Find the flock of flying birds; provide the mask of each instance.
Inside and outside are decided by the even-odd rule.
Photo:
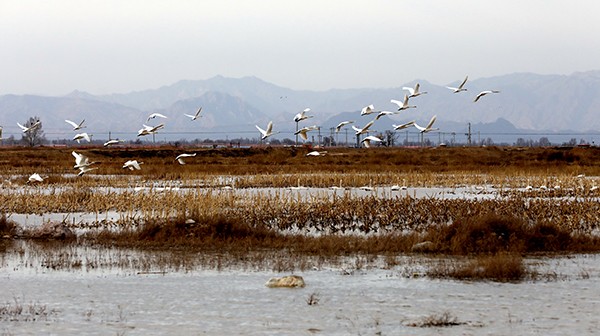
[[[417,107],[409,104],[409,100],[428,93],[420,90],[420,84],[416,83],[414,87],[403,87],[407,92],[402,100],[391,99],[390,102],[398,106],[396,111],[376,111],[373,105],[369,105],[362,108],[360,115],[363,116],[377,113],[374,119],[361,128],[351,125],[358,139],[363,134],[368,134],[371,126],[383,116],[397,114],[401,111]],[[300,136],[305,142],[308,138],[308,132],[320,129],[317,125],[303,127],[298,129],[299,122],[315,116],[306,114],[312,109],[307,108],[295,115],[294,119],[298,128],[294,135]],[[75,159],[74,169],[79,169],[78,177],[97,168],[91,166],[99,162],[90,161],[88,157],[73,150],[72,154]],[[414,126],[422,134],[439,129],[432,127],[438,116],[434,115],[426,126],[420,126],[414,120],[400,125],[392,125],[396,131]],[[150,126],[144,123],[138,133],[137,137],[154,134],[165,126],[162,122],[155,126]],[[265,129],[255,125],[260,133],[262,141],[278,133],[273,131],[273,124],[271,120]],[[368,135],[359,142],[368,149],[375,143],[380,143],[382,139],[372,135]],[[136,160],[127,160],[121,168],[132,170],[140,170],[143,163]],[[454,94],[468,90],[464,87],[469,77],[467,75],[458,87],[447,86]],[[73,140],[79,143],[83,140],[90,142],[90,135],[85,132],[74,134]],[[69,120],[64,120],[72,127],[73,131],[78,131],[86,127],[83,119],[79,124]],[[181,165],[185,164],[184,158],[196,156],[196,153],[182,153],[174,159]],[[27,127],[17,123],[24,133],[30,132],[41,125],[40,121],[36,121],[31,126]],[[485,90],[476,95],[473,102],[478,102],[484,95],[499,93],[499,90]],[[28,183],[41,182],[46,178],[34,172],[28,179]],[[355,120],[347,120],[339,123],[334,129],[338,134],[345,125],[353,124]],[[201,117],[202,107],[200,107],[194,115],[183,114],[193,121]],[[164,115],[159,113],[153,113],[148,116],[146,123],[155,118],[168,118]],[[117,139],[110,139],[103,146],[108,147],[124,141]],[[325,155],[326,151],[311,151],[306,156],[316,156]]]
[[[404,96],[403,100],[399,100],[391,99],[390,102],[398,106],[396,111],[376,111],[373,105],[369,105],[362,108],[361,112],[361,116],[377,113],[374,119],[361,128],[351,125],[357,138],[363,134],[368,134],[371,126],[383,116],[397,114],[401,111],[417,107],[409,104],[409,99],[428,93],[420,90],[420,84],[416,83],[415,87],[403,87],[403,90],[409,91]],[[434,115],[426,126],[420,126],[414,120],[400,125],[392,125],[396,131],[413,126],[418,129],[421,134],[439,129],[432,127],[438,116]],[[267,124],[266,130],[256,125],[256,127],[262,135],[261,140],[264,140],[273,135],[280,132],[273,132],[273,123],[272,121]],[[296,130],[294,134],[299,136],[306,141],[308,137],[307,133],[314,130],[319,130],[318,126],[314,125],[304,127]],[[382,142],[381,138],[372,135],[368,135],[359,142],[364,146],[368,148],[374,143]],[[306,114],[311,110],[307,108],[299,113],[293,118],[298,126],[298,122],[314,117]],[[454,87],[446,86],[455,93],[459,93],[468,90],[464,87],[469,77],[467,75],[458,87]],[[473,102],[477,102],[485,95],[498,93],[501,91],[495,90],[486,90],[481,92],[474,98]],[[354,120],[347,120],[339,123],[335,128],[335,132],[339,133],[344,126],[354,123]],[[323,155],[318,152],[314,151],[309,153],[310,156]]]
[[[72,154],[75,159],[74,169],[79,170],[77,176],[81,176],[90,171],[97,169],[94,165],[100,162],[92,161],[85,155],[72,150]],[[138,137],[153,134],[165,127],[162,123],[156,126],[151,126],[144,124],[138,132]],[[140,170],[143,163],[136,160],[128,160],[123,164],[122,168],[132,170]],[[28,127],[22,125],[18,123],[17,124],[22,130],[23,133],[31,132],[41,125],[41,122],[38,120]],[[183,153],[178,155],[175,159],[180,165],[186,165],[185,158],[194,157],[197,153]],[[43,176],[38,173],[35,173],[29,176],[27,183],[43,182],[48,176]],[[72,131],[78,131],[87,127],[84,125],[85,119],[78,123],[69,120],[64,121],[72,126]],[[74,134],[73,140],[79,143],[82,140],[91,141],[90,135],[85,132]],[[194,115],[184,114],[193,121],[201,117],[202,106],[200,107]],[[159,113],[153,113],[147,117],[146,123],[155,118],[168,118],[164,115]],[[116,139],[110,139],[102,145],[108,147],[124,141]]]

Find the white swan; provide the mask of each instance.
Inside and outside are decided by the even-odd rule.
[[[186,163],[183,159],[188,157],[192,157],[196,156],[196,153],[184,153],[179,155],[174,159],[179,162],[178,163],[182,165],[186,164]]]
[[[163,128],[164,128],[164,124],[160,124],[156,126],[149,126],[144,124],[142,129],[139,130],[137,136],[144,136],[156,133],[159,130]]]
[[[72,155],[74,156],[75,160],[75,164],[72,168],[76,169],[89,166],[93,164],[95,164],[98,162],[90,162],[88,157],[83,154],[78,153],[74,151],[72,151]]]
[[[42,124],[41,123],[39,120],[28,127],[26,127],[17,122],[17,124],[21,129],[23,133],[27,133],[34,130],[35,129]]]
[[[395,104],[398,105],[398,111],[407,110],[405,109],[414,108],[418,107],[414,105],[409,105],[409,98],[406,94],[403,100],[404,101],[393,100],[395,99],[390,100],[390,102]]]
[[[418,97],[418,96],[423,94],[427,94],[427,92],[423,92],[419,91],[420,87],[420,83],[416,83],[414,88],[408,87],[403,87],[403,90],[405,90],[409,91],[409,98]]]
[[[259,131],[261,134],[262,135],[261,140],[265,140],[266,139],[274,134],[272,128],[273,130],[273,123],[274,122],[270,121],[267,126],[266,130],[264,130],[257,125],[254,126],[259,130]]]
[[[466,76],[462,83],[457,87],[453,87],[447,86],[445,87],[451,90],[455,93],[458,93],[463,91],[467,91],[467,90],[464,86],[468,79],[468,76]]]
[[[148,116],[147,121],[150,121],[150,119],[154,119],[154,118],[158,117],[166,119],[168,117],[160,113],[153,113]]]
[[[202,107],[200,107],[196,112],[194,115],[187,114],[183,114],[188,117],[193,121],[203,116],[200,115],[200,114],[202,110]]]
[[[359,128],[353,125],[352,126],[356,133],[354,134],[357,135],[363,134],[368,132],[368,130],[373,124],[375,120],[372,120],[363,127],[364,128]]]
[[[308,138],[307,132],[314,130],[317,130],[319,127],[315,125],[311,126],[304,127],[301,129],[295,132],[294,135],[300,135],[301,138],[306,141]]]
[[[295,115],[294,120],[296,122],[297,122],[311,118],[315,116],[309,115],[307,115],[305,114],[311,110],[310,108],[307,108]]]
[[[83,124],[85,121],[85,119],[83,120],[78,124],[70,120],[65,119],[65,123],[66,122],[72,126],[74,131],[77,130],[84,128],[86,128],[86,126],[83,126]]]
[[[488,94],[496,93],[500,93],[500,91],[498,90],[486,90],[481,92],[480,92],[475,98],[473,102],[477,102],[480,98]]]
[[[382,116],[387,116],[395,114],[399,113],[398,112],[386,111],[380,111],[375,118],[375,120],[379,120]]]
[[[426,127],[419,126],[417,123],[413,123],[414,127],[418,129],[420,132],[421,133],[426,133],[434,130],[438,130],[440,128],[432,128],[433,124],[436,120],[436,115],[434,115],[429,122]]]
[[[392,125],[394,128],[394,130],[399,130],[407,128],[414,125],[415,121],[414,120],[403,124],[398,125],[394,124]]]
[[[44,177],[43,177],[37,173],[34,173],[28,177],[28,181],[25,183],[34,183],[38,182],[40,183],[44,181]]]
[[[85,141],[89,142],[91,141],[89,136],[88,134],[84,132],[85,133],[80,133],[76,134],[73,138],[73,140],[77,141],[77,143],[80,143],[81,140],[87,140]]]
[[[306,154],[306,156],[322,156],[326,155],[327,151],[311,151]]]
[[[139,162],[136,160],[129,160],[125,162],[122,168],[124,169],[128,169],[132,171],[135,170],[141,170],[141,166],[139,165],[143,164],[143,162]]]
[[[371,142],[380,142],[383,140],[375,136],[366,136],[361,142],[366,148],[370,148],[371,146]]]
[[[367,115],[371,114],[375,112],[373,104],[366,106],[361,109],[361,116]]]
[[[111,139],[109,140],[102,145],[105,147],[109,147],[109,146],[118,144],[125,141],[126,140],[113,139]]]
[[[77,176],[81,176],[88,172],[99,168],[95,167],[92,167],[86,166],[84,167],[80,167],[79,170],[80,170]]]
[[[354,123],[354,120],[350,120],[348,121],[343,121],[338,124],[335,129],[335,132],[338,133],[339,133],[342,128],[346,125]]]

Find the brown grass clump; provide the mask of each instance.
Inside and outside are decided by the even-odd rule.
[[[17,234],[18,226],[14,221],[10,220],[5,216],[7,215],[3,215],[1,216],[0,217],[0,238],[7,237],[12,237]]]
[[[512,253],[499,253],[492,255],[481,255],[463,263],[454,261],[450,262],[442,263],[431,269],[427,273],[428,276],[438,278],[451,278],[461,280],[489,280],[501,282],[523,281],[530,273],[523,263],[523,259],[520,254]]]
[[[98,233],[89,233],[85,235],[85,239],[91,239],[99,243],[107,243],[130,247],[145,248],[191,248],[214,249],[228,246],[244,249],[250,246],[261,246],[263,241],[275,239],[278,235],[272,231],[265,228],[258,228],[252,227],[238,220],[218,215],[214,217],[204,217],[197,220],[188,219],[152,220],[143,224],[136,228],[117,232],[109,230],[104,230]]]
[[[524,220],[509,216],[501,216],[493,214],[485,214],[483,215],[470,217],[457,220],[440,230],[430,229],[427,235],[427,239],[435,243],[439,252],[463,255],[470,254],[484,254],[504,252],[526,253],[539,252],[564,252],[576,250],[575,241],[569,232],[557,225],[549,222],[543,222],[530,225]],[[595,240],[590,235],[577,239],[581,242]]]

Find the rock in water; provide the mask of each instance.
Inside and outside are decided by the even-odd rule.
[[[304,279],[300,276],[294,275],[285,276],[280,278],[274,277],[268,280],[264,285],[271,288],[282,287],[292,288],[295,287],[304,287],[305,285]]]

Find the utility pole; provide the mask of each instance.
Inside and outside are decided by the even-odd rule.
[[[348,147],[348,130],[346,127],[345,132],[345,146]]]
[[[467,145],[470,146],[471,146],[471,124],[469,121],[468,126],[468,133],[466,133],[467,137]]]
[[[321,147],[322,141],[321,131],[321,127],[319,125],[318,128],[318,146]]]

